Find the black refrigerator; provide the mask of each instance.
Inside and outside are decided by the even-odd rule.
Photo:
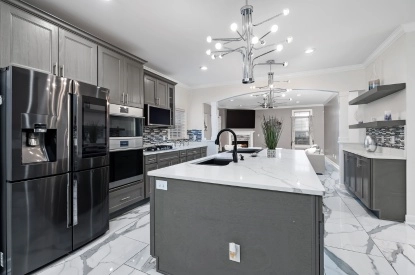
[[[0,145],[1,167],[0,173],[1,185],[1,207],[0,274],[17,275],[26,274],[38,269],[67,254],[105,233],[109,227],[108,201],[109,167],[109,132],[108,121],[109,117],[108,90],[91,85],[20,67],[12,66],[0,70]]]

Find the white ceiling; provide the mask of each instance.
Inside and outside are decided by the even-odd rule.
[[[277,99],[277,102],[284,102],[284,104],[277,107],[278,108],[292,108],[302,106],[308,106],[323,105],[327,103],[330,99],[337,95],[336,93],[327,91],[309,90],[300,90],[298,89],[283,93],[286,95],[285,97],[280,97],[281,100]],[[258,105],[264,102],[263,99],[263,95],[269,93],[269,91],[263,90],[225,99],[218,102],[218,107],[228,109],[264,109]],[[273,96],[280,96],[282,93],[277,93]],[[293,100],[288,101],[289,97]]]
[[[221,37],[233,36],[228,26],[233,22],[241,23],[240,8],[245,4],[244,0],[178,0],[172,1],[160,0],[27,0],[26,1],[113,44],[149,61],[147,66],[192,87],[240,81],[242,76],[241,67],[241,57],[237,52],[221,60],[211,60],[204,52],[210,47],[206,42],[206,36]],[[274,53],[262,60],[273,59],[290,62],[287,68],[279,67],[274,70],[277,75],[282,74],[360,64],[401,24],[415,21],[415,0],[350,0],[344,1],[322,0],[252,0],[248,2],[254,6],[253,21],[258,22],[268,18],[286,8],[290,8],[290,16],[278,18],[257,31],[259,36],[275,22],[281,28],[267,43],[282,40],[291,34],[294,38],[294,42],[286,47],[278,56]],[[266,76],[268,68],[257,68],[254,74],[258,77]],[[309,47],[316,47],[316,52],[311,55],[304,54],[304,50]],[[208,66],[208,71],[202,71],[198,68],[203,65]]]

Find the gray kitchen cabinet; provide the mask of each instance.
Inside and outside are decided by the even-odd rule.
[[[399,221],[404,221],[406,213],[406,160],[376,159],[370,159],[351,153],[344,151],[344,183],[349,190],[380,219]]]
[[[125,58],[124,83],[124,87],[126,96],[125,103],[128,106],[142,108],[144,107],[144,92],[143,79],[144,73],[143,64],[133,60]]]
[[[171,127],[169,128],[174,128],[175,126],[175,86],[170,84],[168,84],[168,90],[169,102],[169,106],[171,113],[170,120],[171,118],[170,123]]]
[[[156,105],[156,93],[157,81],[154,77],[146,75],[144,77],[144,95],[145,103],[148,104],[152,105]]]
[[[153,163],[145,165],[144,169],[145,187],[145,196],[146,198],[150,197],[151,191],[150,184],[150,180],[148,174],[149,171],[156,170],[157,168],[157,163]]]
[[[109,197],[109,213],[111,214],[128,206],[138,202],[145,198],[144,181],[139,181],[141,182],[136,182],[117,188],[110,190]]]
[[[171,161],[167,160],[169,161],[164,161],[158,162],[157,167],[157,169],[160,169],[165,168],[171,166]]]
[[[48,73],[56,73],[58,64],[58,27],[38,17],[4,3],[0,1],[0,39],[1,43],[0,52],[0,67],[15,65],[26,67]]]
[[[126,98],[124,90],[124,71],[125,67],[124,62],[124,56],[102,46],[98,46],[98,86],[104,87],[109,89],[110,91],[109,99],[110,103],[122,105],[126,103]]]
[[[97,85],[97,55],[98,45],[71,32],[61,29],[59,31],[59,70],[58,74],[61,76],[85,82],[93,85]]]
[[[168,84],[165,82],[157,79],[156,101],[156,104],[161,107],[170,108],[169,99],[169,93]]]

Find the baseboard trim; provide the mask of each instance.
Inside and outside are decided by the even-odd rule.
[[[405,215],[405,222],[406,224],[415,225],[415,215]]]
[[[336,163],[330,159],[326,156],[325,155],[325,160],[332,165],[338,170],[340,170],[340,166]]]

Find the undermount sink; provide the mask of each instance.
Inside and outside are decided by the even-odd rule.
[[[214,158],[207,160],[206,160],[195,164],[201,165],[205,165],[220,166],[225,166],[229,164],[229,163],[233,161],[234,160],[229,159]]]
[[[237,151],[237,153],[243,153],[248,154],[257,153],[263,150],[264,149],[260,149],[246,148],[238,148]],[[232,149],[231,151],[227,151],[227,153],[232,153],[233,151]]]

